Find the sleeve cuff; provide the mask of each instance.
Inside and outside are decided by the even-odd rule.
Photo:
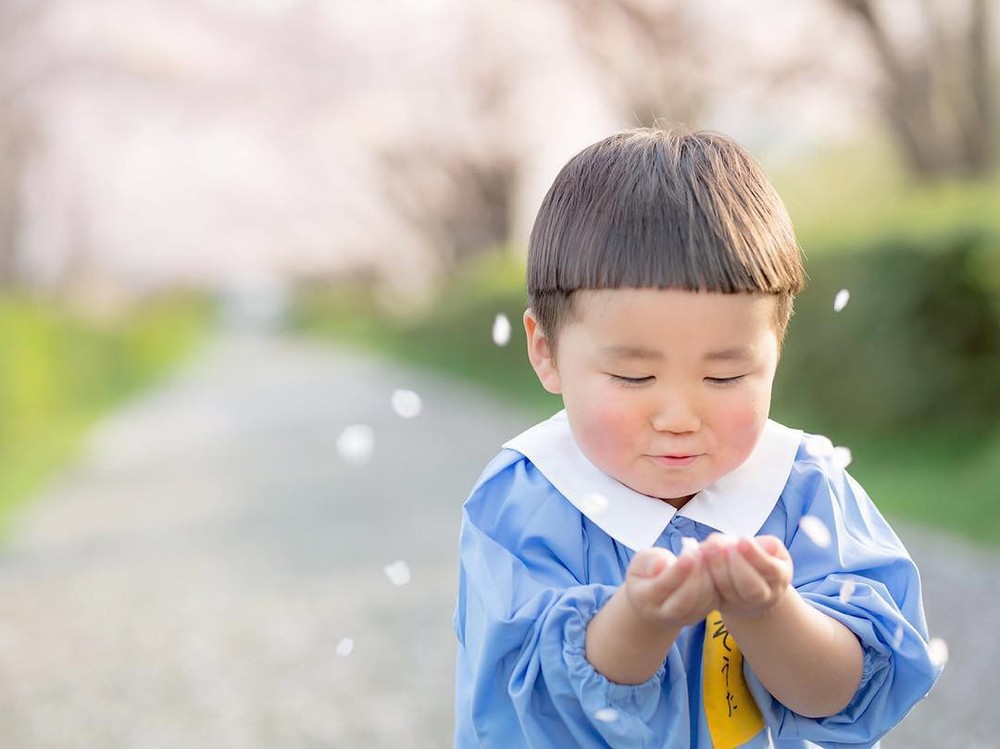
[[[665,663],[660,665],[654,675],[641,684],[629,685],[613,682],[595,669],[586,656],[586,630],[590,621],[610,595],[599,601],[595,599],[593,607],[580,607],[579,616],[571,617],[565,622],[563,656],[568,672],[570,681],[576,691],[583,710],[592,718],[612,717],[612,713],[600,712],[613,710],[622,716],[634,716],[644,721],[651,718],[657,707],[667,670]]]
[[[835,607],[826,605],[824,601],[806,593],[804,598],[810,605],[839,622],[848,629],[858,638],[863,657],[862,672],[858,687],[853,698],[841,714],[845,715],[859,715],[865,710],[888,675],[891,664],[891,653],[887,644],[880,639],[877,633],[875,623],[869,618],[849,614]]]

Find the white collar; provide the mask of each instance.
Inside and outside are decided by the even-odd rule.
[[[772,511],[788,479],[803,433],[768,419],[757,444],[744,463],[697,494],[679,511],[667,503],[636,492],[606,474],[591,463],[582,452],[573,437],[566,414],[563,410],[505,443],[504,447],[525,455],[574,506],[617,541],[634,550],[652,546],[676,513],[726,533],[741,536],[755,536]],[[607,500],[607,506],[596,506],[592,498],[596,493]]]

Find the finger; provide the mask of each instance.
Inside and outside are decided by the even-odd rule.
[[[776,559],[765,551],[762,546],[756,538],[745,538],[738,541],[737,548],[740,555],[755,569],[762,575],[766,575],[773,571],[775,567]]]
[[[756,537],[757,542],[764,553],[771,557],[782,560],[786,560],[790,559],[790,555],[784,543],[777,537],[770,535]]]
[[[651,578],[655,577],[674,562],[676,558],[669,550],[658,547],[653,547],[638,551],[629,564],[628,574],[638,577]]]
[[[714,585],[720,596],[724,599],[730,598],[735,594],[730,567],[731,550],[735,541],[720,534],[713,534],[702,544],[702,553],[704,557]]]
[[[651,605],[658,606],[678,588],[690,567],[690,560],[679,559],[666,549],[655,547],[650,549],[641,550],[633,559],[629,567],[629,581],[634,591]]]
[[[702,549],[708,548],[723,549],[731,547],[737,543],[738,539],[733,535],[716,532],[712,532],[701,544]]]
[[[744,552],[744,542],[750,539],[741,539],[739,546],[740,553],[730,554],[730,569],[736,598],[748,604],[758,604],[766,601],[770,594],[771,586],[755,565],[748,557],[752,555],[754,551]],[[763,553],[757,549],[758,555]]]
[[[683,564],[687,567],[679,584],[665,599],[661,609],[662,615],[689,623],[702,618],[710,610],[717,607],[717,599],[713,582],[705,561],[700,555],[691,555],[678,559],[678,568]]]
[[[698,579],[700,586],[700,591],[698,608],[699,618],[703,618],[707,615],[709,611],[720,608],[721,602],[720,597],[713,578],[708,567],[707,563],[703,563],[704,573]]]
[[[773,587],[789,581],[791,577],[791,558],[784,546],[778,539],[772,536],[758,538],[742,539],[739,544],[740,553],[754,567],[767,583]],[[767,548],[776,553],[768,553]]]

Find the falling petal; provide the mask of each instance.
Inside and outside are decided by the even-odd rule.
[[[841,468],[846,468],[852,463],[852,453],[849,448],[842,446],[835,446],[833,452],[833,462]]]
[[[841,289],[836,294],[833,307],[835,312],[841,312],[846,306],[850,299],[850,291],[846,289]]]
[[[608,499],[604,495],[597,493],[591,493],[583,498],[580,509],[587,517],[592,517],[600,515],[608,509],[609,503]]]
[[[849,602],[855,591],[856,585],[854,579],[848,579],[842,584],[839,595],[839,599],[841,603],[846,604]]]
[[[942,638],[931,638],[928,644],[929,655],[932,663],[936,666],[940,668],[946,665],[949,656],[947,643]]]
[[[345,657],[352,653],[354,646],[353,638],[345,637],[338,642],[336,646],[336,653],[338,656]]]
[[[371,427],[365,424],[354,424],[345,428],[339,436],[336,442],[336,450],[344,460],[357,465],[363,465],[370,460],[374,445],[374,432]]]
[[[422,399],[416,392],[406,389],[398,389],[393,391],[391,398],[392,407],[395,413],[402,418],[406,419],[410,419],[419,415],[422,409]]]
[[[384,572],[393,584],[399,586],[405,585],[410,581],[411,577],[410,569],[405,562],[400,560],[388,565],[384,568]]]
[[[799,522],[799,526],[806,534],[814,544],[822,548],[830,547],[831,541],[830,533],[826,526],[818,517],[810,515],[803,515]]]
[[[681,537],[681,545],[682,549],[680,553],[685,554],[696,553],[699,549],[699,542],[694,537]]]
[[[606,723],[617,721],[620,716],[619,712],[613,708],[603,708],[596,711],[593,715],[595,720]]]
[[[502,313],[498,313],[495,318],[492,330],[492,336],[494,343],[498,346],[506,346],[510,339],[512,330],[510,322],[506,315]]]
[[[894,649],[899,649],[902,643],[904,636],[904,628],[902,624],[899,624],[893,636],[892,645]]]

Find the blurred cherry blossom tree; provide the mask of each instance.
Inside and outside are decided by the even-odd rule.
[[[27,0],[0,0],[0,289],[15,285],[18,279],[19,267],[19,236],[22,219],[22,182],[30,152],[38,147],[39,134],[30,103],[31,85],[46,72],[31,64],[29,50],[25,48],[29,38],[27,33],[47,9],[47,3],[42,0],[31,2]]]
[[[995,0],[914,0],[890,3],[871,0],[832,0],[861,27],[881,76],[877,96],[887,125],[914,173],[923,178],[951,175],[982,176],[996,167],[997,130],[996,123],[997,79],[995,69]]]
[[[912,173],[923,180],[944,176],[975,177],[990,173],[997,164],[997,76],[995,65],[997,22],[995,0],[831,0],[827,3],[754,3],[750,13],[722,0],[695,4],[662,0],[553,0],[567,9],[581,42],[616,94],[616,103],[639,124],[651,124],[657,117],[697,124],[713,119],[713,111],[725,97],[745,96],[759,108],[770,107],[784,93],[805,105],[807,89],[819,85],[843,102],[853,94],[859,112],[865,98],[872,102]]]
[[[576,150],[616,129],[668,120],[729,131],[755,148],[778,147],[854,132],[880,101],[886,120],[918,173],[982,174],[992,162],[995,139],[989,0],[884,2],[852,0],[800,3],[789,0],[683,2],[676,0],[323,0],[0,0],[0,279],[49,288],[100,278],[137,290],[175,282],[214,285],[247,275],[298,278],[364,277],[395,298],[426,298],[442,275],[470,255],[501,244],[522,248],[537,205],[556,172]]]
[[[676,0],[555,0],[565,7],[580,44],[595,63],[617,107],[630,114],[635,126],[650,126],[659,121],[676,121],[693,124],[703,120],[710,102],[720,94],[721,82],[710,48],[711,22],[697,5]]]

